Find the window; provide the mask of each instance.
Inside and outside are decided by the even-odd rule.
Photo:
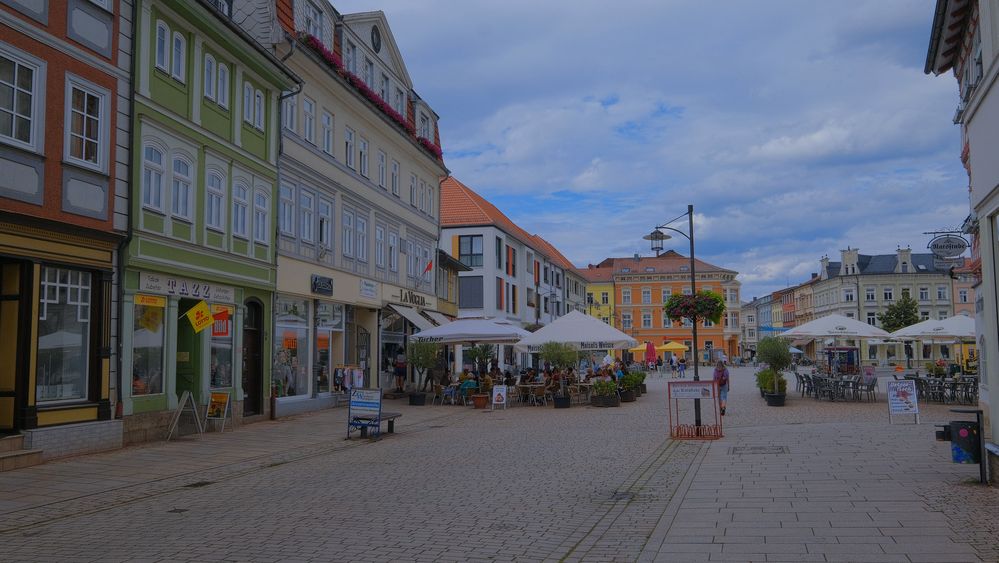
[[[755,321],[755,316],[753,315],[747,315],[746,319],[747,323],[754,323]]]
[[[205,210],[206,216],[205,220],[208,228],[218,230],[224,230],[225,220],[223,207],[225,198],[224,181],[222,177],[217,173],[209,173],[206,182],[206,206]]]
[[[960,289],[959,292],[959,302],[962,303],[968,303],[969,301],[969,293],[967,289]]]
[[[102,119],[106,114],[105,108],[107,96],[106,92],[98,91],[84,85],[71,75],[67,75],[67,90],[68,106],[66,112],[69,118],[69,126],[65,128],[67,145],[66,158],[92,168],[103,168],[103,145],[106,141],[102,139],[104,129],[107,125],[106,118],[102,124]]]
[[[632,297],[630,288],[622,288],[622,304],[631,304],[631,299]]]
[[[876,318],[876,313],[872,312],[868,312],[867,315],[867,324],[871,325],[872,326],[876,326],[877,319]]]
[[[648,329],[652,328],[652,318],[653,316],[651,312],[643,311],[642,316],[642,329]]]
[[[164,325],[166,298],[149,296],[143,301],[148,304],[134,305],[133,328],[133,350],[131,396],[137,396],[159,394],[163,392],[165,345],[165,334]]]
[[[929,299],[929,291],[928,287],[920,287],[919,290],[919,300],[922,301],[928,301]]]
[[[216,80],[216,66],[214,57],[207,53],[204,58],[203,70],[204,76],[203,85],[205,97],[212,101],[216,101],[216,89],[217,85]]]
[[[387,156],[384,151],[378,150],[378,170],[377,183],[382,188],[386,188],[387,162]]]
[[[366,178],[369,178],[369,162],[368,158],[369,154],[369,146],[368,142],[365,138],[361,137],[359,141],[359,156],[360,174]]]
[[[297,106],[296,101],[296,96],[292,96],[284,99],[282,106],[282,125],[290,131],[297,132],[296,125]]]
[[[508,255],[509,271],[510,275],[516,277],[517,275],[517,253],[516,249],[508,246],[507,249]]]
[[[469,267],[479,267],[483,265],[482,258],[483,260],[482,235],[464,235],[459,237],[459,261]]]
[[[495,247],[496,269],[503,269],[503,242],[501,237],[495,237]]]
[[[310,243],[314,241],[314,195],[303,190],[299,196],[299,226],[301,241]]]
[[[928,311],[920,311],[920,317],[921,321],[929,320],[930,316]]]
[[[354,131],[348,127],[347,127],[344,134],[345,160],[346,165],[352,169],[356,168],[355,167],[354,144]]]
[[[38,402],[51,402],[86,398],[90,361],[90,336],[91,274],[83,271],[43,266],[41,273],[41,280],[38,325],[38,356],[36,376],[36,397]]]
[[[887,287],[883,288],[883,299],[886,301],[892,301],[893,299],[893,288],[891,287]]]
[[[155,66],[167,72],[169,65],[168,56],[168,45],[170,34],[169,29],[163,21],[157,21],[156,27],[155,50]]]
[[[941,285],[937,287],[937,300],[948,300],[948,290],[947,286]]]
[[[343,231],[342,238],[342,253],[344,256],[351,257],[354,255],[354,239],[353,235],[354,223],[353,225],[354,216],[352,211],[344,210],[342,216],[342,227]]]
[[[376,226],[375,231],[376,248],[375,259],[376,266],[380,268],[385,268],[385,234],[384,227],[380,226]]]
[[[224,64],[219,63],[218,66],[217,103],[223,108],[228,108],[229,102],[229,72],[228,67]]]
[[[495,301],[495,306],[497,310],[503,311],[504,309],[505,285],[503,279],[499,277],[496,277],[495,282],[496,282]]]
[[[327,249],[333,248],[332,229],[333,222],[332,217],[333,203],[328,200],[320,198],[318,206],[318,237],[320,246]]]
[[[172,62],[171,73],[173,77],[183,83],[186,81],[186,64],[185,60],[186,54],[186,39],[178,32],[174,32],[173,41]]]
[[[622,313],[621,320],[622,318],[622,329],[627,330],[632,329],[632,317],[631,313]]]
[[[876,299],[876,287],[870,286],[865,288],[865,297],[866,301],[870,302],[874,302]]]
[[[414,208],[417,204],[417,197],[416,193],[417,187],[417,178],[415,174],[411,174],[410,189],[410,203]]]
[[[433,264],[431,260],[431,248],[424,248],[423,255],[423,262],[421,270],[425,282],[431,282]],[[516,286],[512,287],[514,296],[513,301],[514,314],[517,312]]]
[[[268,195],[258,190],[254,196],[254,220],[253,225],[255,241],[264,244],[268,244],[268,233],[270,232],[268,207],[269,205],[269,199]]]
[[[232,225],[233,235],[243,238],[248,238],[247,219],[249,199],[249,190],[244,184],[235,184],[233,192]]]
[[[417,254],[412,240],[406,240],[407,270],[407,277],[413,278],[417,276],[416,268]]]
[[[854,291],[853,288],[845,288],[843,291],[844,301],[849,302],[853,302],[855,299]]]
[[[367,262],[368,258],[367,251],[367,219],[358,215],[355,227],[357,242],[357,259],[362,262]]]
[[[398,272],[398,234],[394,232],[390,232],[388,236],[388,248],[389,270],[393,272]]]
[[[686,286],[682,288],[682,294],[685,295],[691,295],[691,288]]]
[[[352,73],[356,73],[356,47],[351,41],[347,41],[343,51],[344,51],[344,56],[343,58],[345,69]]]
[[[405,115],[404,109],[405,103],[405,96],[403,90],[398,87],[395,91],[394,103],[394,107],[397,112],[402,115]]]
[[[225,313],[214,319],[211,332],[209,361],[210,369],[210,388],[225,388],[232,387],[233,369],[233,325],[235,308],[230,305],[212,304],[210,311],[214,315]]]
[[[157,149],[146,145],[143,152],[143,168],[142,201],[143,206],[157,210],[162,212],[162,198],[163,154]]]
[[[605,305],[609,304],[609,293],[607,292],[602,292],[601,295],[601,304]]]
[[[190,164],[184,160],[176,157],[173,162],[173,174],[171,196],[171,212],[176,216],[185,219],[190,219],[191,176],[190,169]]]
[[[390,183],[391,187],[391,193],[397,197],[400,195],[399,186],[400,169],[400,165],[398,161],[392,160],[391,167],[391,179]]]
[[[389,78],[384,72],[381,76],[379,91],[380,98],[387,102],[389,99],[390,83]]]
[[[430,139],[430,121],[427,115],[421,112],[419,118],[419,126],[418,135],[426,139]]]
[[[665,313],[663,313],[662,316],[662,328],[671,328],[673,327],[673,323]]]
[[[419,198],[418,207],[419,210],[425,212],[426,208],[426,183],[422,179],[419,181],[418,198]]]
[[[427,193],[427,197],[426,204],[427,206],[426,213],[431,216],[436,216],[434,204],[434,191],[432,187],[428,186]]]
[[[704,319],[703,322],[703,327],[708,328],[715,326],[714,322],[708,319]]]
[[[942,310],[938,312],[938,320],[944,320],[948,318],[948,314],[947,310]]]
[[[672,294],[672,289],[668,287],[664,287],[666,288],[663,288],[661,294],[663,304],[664,303],[666,303],[671,296]]]
[[[642,288],[641,293],[642,291],[642,304],[651,304],[651,288]]]
[[[294,189],[293,187],[282,185],[279,191],[279,206],[278,227],[281,234],[290,236],[294,236],[294,210],[295,206]]]
[[[246,123],[253,124],[254,122],[254,102],[253,87],[248,83],[244,83],[243,90],[243,118]]]
[[[303,133],[306,140],[310,143],[315,144],[315,102],[306,97],[303,100]]]
[[[366,58],[365,58],[364,62],[363,77],[364,82],[370,87],[374,86],[374,65],[372,61]]]
[[[328,154],[333,155],[333,116],[327,112],[323,112],[321,120],[322,122],[322,150]]]
[[[264,129],[264,98],[261,90],[257,89],[254,95],[254,125],[257,129],[262,130]]]
[[[306,32],[322,41],[323,37],[323,13],[311,2],[307,1],[303,3],[303,27]]]

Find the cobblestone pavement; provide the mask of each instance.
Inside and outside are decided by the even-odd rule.
[[[753,387],[751,369],[734,368],[725,438],[712,443],[666,440],[665,380],[651,378],[649,395],[611,410],[576,406],[565,411],[526,406],[492,413],[460,407],[390,407],[404,413],[395,434],[379,441],[343,440],[344,409],[245,426],[235,432],[65,460],[0,475],[0,561],[176,560],[181,561],[249,560],[434,561],[500,560],[633,561],[998,561],[999,494],[970,483],[978,468],[950,464],[946,446],[932,441],[932,421],[950,419],[945,407],[928,407],[920,424],[887,425],[886,404],[823,403],[792,397],[784,409],[766,408]]]

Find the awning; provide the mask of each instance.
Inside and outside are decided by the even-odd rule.
[[[444,315],[436,311],[426,310],[422,313],[430,317],[437,325],[442,326],[452,321]]]
[[[433,328],[433,324],[428,320],[420,315],[415,309],[400,305],[390,304],[389,307],[396,311],[421,331]]]
[[[804,346],[805,346],[813,340],[814,339],[808,338],[804,339],[798,339],[791,342],[791,346],[797,347]]]

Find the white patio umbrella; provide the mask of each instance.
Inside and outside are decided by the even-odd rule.
[[[940,340],[944,341],[967,340],[972,340],[976,338],[976,323],[974,318],[962,315],[956,315],[939,321],[930,319],[898,330],[892,333],[892,337],[901,340]]]
[[[558,342],[568,344],[580,351],[595,350],[624,349],[632,348],[637,345],[636,340],[619,330],[596,318],[577,311],[572,311],[521,340],[515,347],[520,350],[533,352],[545,342]]]
[[[805,337],[816,338],[841,338],[856,339],[889,338],[890,334],[886,331],[877,327],[850,318],[835,314],[831,314],[789,329],[780,336],[791,338]]]
[[[474,345],[483,343],[502,344],[512,344],[531,334],[529,332],[513,325],[502,323],[487,319],[458,319],[450,323],[415,333],[411,338],[415,341],[442,344]]]

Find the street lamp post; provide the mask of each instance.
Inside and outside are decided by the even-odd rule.
[[[687,208],[687,212],[655,228],[650,234],[642,238],[651,241],[651,247],[658,257],[664,248],[663,241],[673,238],[668,234],[661,231],[665,229],[676,233],[688,239],[689,243],[690,279],[690,288],[692,297],[696,295],[696,270],[694,254],[695,250],[694,239],[693,212],[693,205],[689,204]],[[696,319],[692,319],[692,333],[693,365],[694,369],[693,380],[699,381],[698,343],[697,326]],[[688,233],[669,226],[669,224],[685,215],[688,219]],[[699,428],[701,424],[701,410],[700,399],[694,399],[695,426]]]

